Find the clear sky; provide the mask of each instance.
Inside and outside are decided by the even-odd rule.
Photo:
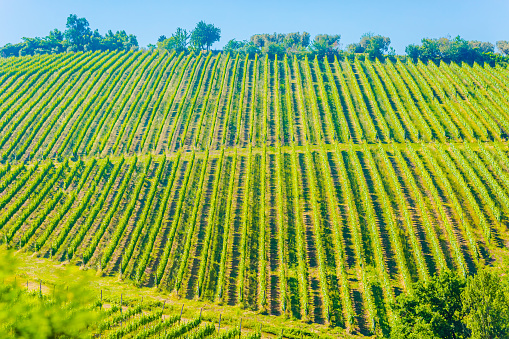
[[[341,41],[344,45],[358,41],[362,33],[372,32],[390,37],[397,54],[403,54],[406,45],[419,42],[422,37],[436,38],[448,35],[453,37],[459,35],[468,40],[488,41],[494,43],[499,40],[509,40],[509,0],[343,0],[288,1],[268,0],[249,1],[239,0],[192,0],[166,1],[146,0],[142,1],[126,0],[0,0],[0,45],[20,42],[22,37],[46,36],[54,27],[64,31],[67,16],[72,13],[87,19],[92,29],[98,29],[102,35],[109,29],[114,31],[122,29],[137,36],[140,46],[155,43],[160,35],[170,36],[178,26],[190,30],[201,20],[215,25],[223,30],[221,40],[212,47],[219,48],[232,38],[243,40],[257,33],[282,33],[307,31],[313,36],[320,33],[341,34]]]

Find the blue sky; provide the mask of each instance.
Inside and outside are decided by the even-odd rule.
[[[421,37],[461,36],[465,39],[487,41],[494,43],[498,40],[509,40],[509,0],[429,0],[425,1],[405,0],[376,0],[294,1],[261,0],[257,1],[231,0],[212,1],[200,0],[161,1],[151,0],[138,1],[128,0],[57,0],[51,1],[37,0],[0,0],[0,45],[19,42],[22,37],[46,36],[53,27],[64,30],[67,16],[72,13],[87,19],[92,29],[98,29],[102,35],[109,29],[114,31],[122,29],[137,36],[141,47],[155,42],[161,34],[169,36],[178,26],[191,30],[201,19],[222,29],[222,39],[212,47],[219,48],[232,38],[240,40],[247,39],[253,34],[260,33],[307,31],[313,36],[320,33],[341,34],[341,41],[344,45],[358,41],[361,34],[368,32],[389,36],[397,53],[403,54],[406,45],[420,42]]]

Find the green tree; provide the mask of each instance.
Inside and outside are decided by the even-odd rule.
[[[138,42],[136,36],[130,34],[128,35],[124,30],[118,31],[114,34],[110,29],[101,41],[103,51],[104,50],[124,50],[128,51],[129,50],[138,48]]]
[[[286,51],[285,47],[281,44],[273,43],[269,43],[269,44],[265,46],[262,50],[262,52],[268,54],[269,58],[273,59],[276,56],[274,55],[278,55],[278,58],[282,57],[285,55]]]
[[[174,50],[178,53],[182,52],[187,50],[189,43],[190,34],[184,29],[179,27],[176,31],[171,37],[166,39],[166,36],[160,36],[157,43],[157,48],[165,50],[170,50],[168,51]]]
[[[365,33],[361,38],[359,43],[360,47],[364,50],[363,52],[368,54],[371,59],[382,58],[389,48],[391,41],[389,37],[385,37],[380,35],[375,35],[372,33]]]
[[[198,49],[204,49],[205,46],[209,50],[213,43],[219,41],[220,39],[221,30],[212,24],[207,24],[203,21],[200,21],[196,26],[196,27],[192,32],[190,37],[192,46]]]
[[[492,43],[488,42],[484,42],[475,40],[470,40],[472,41],[468,41],[468,44],[471,49],[476,49],[481,53],[494,53],[494,46]]]
[[[314,37],[313,42],[309,48],[320,57],[326,56],[331,56],[339,52],[340,48],[340,44],[339,44],[341,36],[339,35],[320,34]]]
[[[237,53],[241,51],[247,43],[247,41],[239,41],[235,39],[230,39],[227,44],[224,46],[223,51],[226,53],[230,52],[231,53]]]
[[[409,44],[411,45],[406,46],[405,51],[407,55],[415,61],[420,58],[421,58],[421,50],[420,46],[413,44]]]
[[[496,44],[497,49],[501,54],[509,56],[509,41],[504,41],[500,40],[502,41],[497,41]]]
[[[67,19],[66,27],[65,36],[68,42],[69,46],[72,51],[83,51],[86,44],[90,42],[90,37],[92,34],[88,21],[84,18],[78,18],[76,14],[71,14]]]
[[[465,317],[465,313],[462,302],[462,293],[465,288],[466,283],[463,278],[452,272],[446,271],[426,282],[416,284],[413,289],[412,293],[399,296],[394,306],[394,310],[397,316],[396,323],[391,332],[391,338],[434,338],[457,339],[468,337],[463,321]]]
[[[303,32],[301,35],[298,31],[293,33],[289,33],[284,36],[283,41],[283,45],[287,48],[296,48],[301,47],[305,48],[309,46],[310,42],[310,34],[307,32]]]
[[[467,315],[465,320],[467,327],[471,330],[473,338],[480,339],[496,339],[509,338],[509,288],[507,284],[503,282],[499,276],[486,270],[480,270],[477,275],[468,279],[466,287],[462,295],[464,311]]]

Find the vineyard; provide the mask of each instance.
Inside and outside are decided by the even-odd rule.
[[[509,70],[499,66],[393,61],[299,59],[292,56],[276,59],[216,54],[181,54],[142,52],[89,52],[0,59],[0,241],[20,250],[98,270],[107,275],[119,275],[141,286],[156,287],[189,299],[197,299],[330,325],[365,334],[385,333],[396,317],[390,307],[399,293],[412,290],[412,284],[448,268],[466,275],[483,265],[501,264],[509,252],[509,154]],[[206,331],[207,327],[196,327],[195,332]],[[169,318],[160,324],[178,320]]]

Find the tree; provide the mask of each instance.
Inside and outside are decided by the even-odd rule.
[[[420,46],[413,44],[409,44],[411,45],[406,46],[405,51],[407,55],[415,61],[420,58],[421,58],[421,51]]]
[[[227,53],[229,52],[234,53],[238,53],[247,43],[247,41],[239,41],[235,39],[230,39],[223,49],[224,52]]]
[[[458,36],[453,39],[447,39],[445,38],[439,39],[440,43],[440,50],[442,54],[442,59],[448,62],[452,61],[456,62],[467,61],[473,61],[475,58],[475,53],[470,46],[468,41]]]
[[[246,55],[253,56],[257,53],[260,53],[260,50],[253,42],[245,40],[243,41],[238,41],[235,39],[233,39],[229,41],[228,42],[222,50],[226,53],[240,53]]]
[[[191,36],[191,43],[194,47],[198,49],[202,49],[206,46],[207,50],[210,50],[211,45],[215,42],[219,41],[220,39],[221,30],[212,24],[207,24],[203,21],[200,21],[196,26],[196,28],[192,31]]]
[[[66,27],[65,36],[69,44],[71,50],[76,51],[83,51],[86,44],[90,42],[90,37],[92,34],[88,21],[84,18],[78,18],[76,14],[71,14],[67,19]]]
[[[320,34],[314,37],[313,42],[309,48],[314,52],[320,57],[326,56],[331,56],[337,53],[340,49],[340,44],[339,44],[341,36],[337,35]]]
[[[101,41],[102,45],[101,49],[106,50],[127,50],[135,49],[139,48],[136,36],[132,35],[133,34],[128,35],[124,30],[118,31],[114,34],[110,29]]]
[[[268,34],[256,34],[252,36],[251,35],[250,41],[256,46],[260,48],[262,48],[264,47],[267,40],[265,37]]]
[[[388,51],[391,42],[390,38],[379,35],[375,35],[372,33],[365,33],[361,38],[359,43],[360,47],[364,50],[363,52],[368,54],[371,59],[382,58],[384,54]]]
[[[186,51],[189,43],[188,43],[190,35],[185,29],[179,27],[173,35],[169,38],[159,41],[163,36],[158,39],[157,46],[159,49],[170,50],[168,51],[174,50],[178,53],[183,52],[181,51]]]
[[[267,45],[261,50],[265,53],[268,54],[269,58],[273,59],[276,56],[274,55],[278,55],[278,57],[282,57],[285,55],[286,51],[285,47],[281,44],[273,43],[271,43]]]
[[[496,44],[497,49],[501,54],[509,56],[509,41],[504,41],[500,40],[502,41],[497,41]]]
[[[275,44],[283,46],[287,51],[300,52],[305,50],[310,44],[310,35],[307,31],[302,33],[296,32],[292,33],[282,34],[283,33],[263,34],[256,34],[250,37],[250,41],[253,45],[257,47],[262,48],[266,47],[271,44]]]
[[[472,337],[477,339],[505,338],[509,338],[509,287],[497,275],[486,270],[480,270],[476,276],[469,278],[465,289],[462,295],[464,311],[467,314],[466,319],[466,325],[472,332]]]
[[[361,43],[352,43],[348,45],[347,46],[347,52],[350,53],[364,53],[365,51],[365,49],[359,44]]]
[[[472,41],[468,41],[468,44],[471,49],[476,49],[481,53],[494,53],[494,46],[492,43],[488,42],[484,42],[475,40],[470,40]]]
[[[437,63],[442,60],[446,62],[467,62],[471,63],[476,62],[480,63],[487,62],[491,63],[500,62],[494,54],[494,45],[488,42],[475,41],[468,41],[458,36],[452,39],[449,37],[444,37],[436,39],[425,38],[421,39],[422,45],[416,45],[412,44],[407,46],[405,50],[408,56],[415,60],[420,59],[424,61],[430,60]]]
[[[283,45],[287,48],[293,48],[295,49],[299,47],[303,47],[305,48],[309,46],[310,42],[310,35],[308,32],[304,32],[301,34],[298,32],[294,33],[289,33],[285,35],[284,36],[283,41]]]
[[[432,278],[428,281],[419,283],[415,285],[411,294],[403,295],[399,296],[393,310],[397,316],[396,324],[392,330],[391,338],[437,338],[454,339],[465,338],[467,334],[463,321],[465,317],[465,314],[462,303],[462,293],[465,288],[466,283],[464,279],[456,274],[449,271],[445,271],[439,275]]]
[[[127,34],[124,30],[118,31],[114,34],[111,30],[103,37],[97,29],[93,31],[90,29],[88,21],[84,18],[79,18],[75,15],[71,15],[67,18],[66,31],[62,32],[57,29],[50,31],[48,36],[41,38],[37,37],[33,38],[26,37],[22,38],[23,42],[15,45],[8,44],[0,49],[0,55],[7,57],[8,56],[61,53],[67,51],[94,51],[99,50],[103,51],[108,50],[135,50],[139,48],[136,36],[132,34]]]
[[[24,42],[16,44],[11,44],[9,43],[4,46],[0,49],[0,56],[5,57],[15,56],[19,56],[21,51],[24,46]]]

